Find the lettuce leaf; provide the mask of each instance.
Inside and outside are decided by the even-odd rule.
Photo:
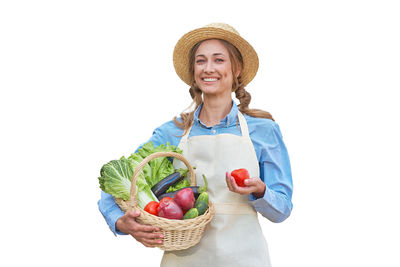
[[[155,196],[147,182],[145,178],[146,169],[149,169],[148,164],[146,164],[139,175],[136,180],[136,184],[137,198],[138,204],[142,209],[151,201],[158,201],[157,197]],[[133,171],[135,170],[142,160],[138,157],[135,160],[132,158],[129,159],[130,164]]]
[[[141,147],[136,153],[131,154],[128,158],[122,157],[118,160],[113,160],[102,166],[100,173],[99,181],[100,187],[103,191],[112,195],[116,198],[120,198],[124,200],[130,200],[130,194],[131,180],[135,170],[145,157],[156,152],[168,151],[173,152],[182,153],[182,151],[169,143],[163,144],[155,148],[152,142],[148,142]],[[172,162],[166,157],[160,157],[152,160],[143,166],[141,173],[136,180],[137,198],[139,207],[143,208],[151,201],[159,201],[150,189],[153,186],[167,176],[175,172]]]
[[[130,196],[130,192],[131,180],[133,172],[130,166],[130,162],[124,158],[119,159],[121,160],[113,160],[104,165],[103,166],[100,171],[100,175],[99,179],[100,187],[103,191],[112,195],[117,198],[121,198],[125,200],[128,200]]]
[[[116,198],[120,198],[124,200],[129,200],[130,196],[131,178],[132,180],[133,173],[137,166],[140,162],[129,160],[123,157],[119,160],[113,160],[104,165],[101,169],[99,178],[100,187],[103,191],[112,195]],[[136,181],[137,197],[139,207],[144,208],[148,202],[153,201],[158,201],[156,197],[152,192],[151,189],[147,183],[144,175],[143,171],[138,177]]]
[[[188,187],[190,186],[190,182],[186,179],[184,179],[182,180],[176,184],[172,186],[171,186],[167,189],[166,193],[177,191],[183,188]]]
[[[159,157],[161,158],[156,158],[147,163],[150,169],[144,170],[146,180],[151,189],[152,187],[164,178],[171,174],[175,172],[172,162],[168,157]],[[159,152],[174,152],[182,154],[182,150],[172,145],[168,142],[160,145],[155,148],[152,142],[148,142],[141,147],[136,153],[132,154],[129,158],[133,158],[139,156],[144,158],[154,153]]]

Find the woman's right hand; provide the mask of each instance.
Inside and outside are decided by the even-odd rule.
[[[148,225],[141,224],[136,221],[136,217],[140,216],[140,211],[136,210],[132,210],[125,213],[122,217],[118,219],[116,223],[116,227],[119,231],[124,233],[129,234],[134,237],[137,241],[141,243],[147,247],[154,247],[158,245],[162,244],[162,239],[163,237],[161,233],[159,228]]]

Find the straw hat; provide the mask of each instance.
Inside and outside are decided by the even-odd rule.
[[[209,39],[221,39],[227,41],[236,47],[241,53],[243,60],[243,66],[241,74],[241,77],[243,85],[247,85],[252,80],[256,74],[258,69],[259,63],[257,54],[253,47],[244,39],[240,35],[234,28],[227,24],[221,23],[213,23],[189,32],[182,36],[180,40],[176,44],[173,55],[173,61],[176,72],[178,75],[186,84],[191,85],[192,81],[191,75],[189,69],[190,56],[189,54],[192,47],[201,41]]]

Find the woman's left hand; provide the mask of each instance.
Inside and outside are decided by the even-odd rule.
[[[235,179],[231,176],[229,172],[226,172],[226,182],[228,187],[230,191],[241,194],[242,195],[252,194],[256,197],[263,197],[265,192],[266,186],[264,182],[259,178],[251,178],[247,179],[244,181],[245,187],[241,187],[236,184]]]

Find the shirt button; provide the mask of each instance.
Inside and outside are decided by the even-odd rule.
[[[216,132],[215,128],[214,130],[213,128],[212,133],[215,134]]]

